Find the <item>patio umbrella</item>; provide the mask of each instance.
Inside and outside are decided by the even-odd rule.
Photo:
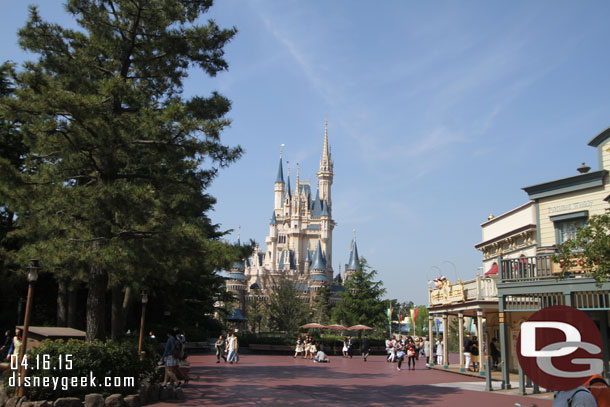
[[[300,328],[305,329],[320,329],[327,328],[323,325],[318,323],[311,323],[304,325],[300,326]]]
[[[371,330],[374,329],[365,325],[355,325],[348,328],[346,329],[351,330]]]

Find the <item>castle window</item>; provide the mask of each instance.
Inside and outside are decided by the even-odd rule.
[[[278,238],[278,243],[286,243],[286,236],[284,235],[280,235]]]
[[[581,211],[572,213],[559,215],[550,217],[550,220],[554,223],[556,239],[556,244],[560,245],[571,239],[575,239],[578,228],[581,228],[585,226],[588,215],[588,211]]]

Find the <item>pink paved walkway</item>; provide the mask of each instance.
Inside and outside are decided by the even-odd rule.
[[[496,392],[489,393],[445,386],[438,387],[432,384],[482,382],[478,379],[441,371],[427,369],[421,358],[415,371],[404,370],[396,371],[396,364],[386,364],[384,356],[372,356],[365,364],[359,356],[352,359],[332,356],[330,364],[315,364],[308,360],[296,359],[286,356],[242,355],[238,365],[215,364],[215,356],[190,356],[192,375],[195,379],[184,389],[188,400],[178,403],[157,403],[156,407],[183,405],[188,406],[299,406],[321,407],[326,406],[440,406],[496,407],[505,406],[514,407],[516,402],[525,407],[536,405],[540,407],[551,407],[552,401],[503,394]]]

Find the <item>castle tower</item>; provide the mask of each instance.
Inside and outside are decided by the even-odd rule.
[[[333,180],[333,164],[328,142],[327,123],[326,120],[325,126],[324,141],[322,154],[320,162],[320,167],[317,174],[318,182],[318,186],[320,193],[320,199],[325,200],[330,208],[332,207],[331,192],[331,187]]]
[[[274,210],[279,210],[282,206],[282,201],[284,194],[284,188],[285,186],[283,174],[282,158],[282,154],[280,152],[280,158],[277,176],[275,181],[274,188],[275,195],[274,204]]]
[[[326,259],[322,250],[321,244],[318,239],[317,247],[315,252],[313,261],[310,267],[310,274],[308,278],[308,284],[311,295],[314,296],[316,291],[324,284],[329,284],[330,282],[326,273],[327,267]]]
[[[247,285],[247,278],[244,273],[244,265],[241,261],[233,265],[228,275],[226,284],[227,290],[235,296],[237,300],[236,308],[243,310],[245,310],[245,304]]]
[[[357,271],[360,267],[358,252],[356,241],[356,231],[354,228],[354,238],[352,241],[349,262],[346,267],[344,280],[346,280]]]

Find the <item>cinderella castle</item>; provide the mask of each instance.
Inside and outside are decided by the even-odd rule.
[[[331,288],[331,302],[340,301],[339,292],[344,290],[343,281],[356,271],[359,266],[359,260],[355,237],[351,244],[350,256],[343,278],[340,273],[334,276],[332,264],[333,231],[335,224],[332,215],[331,189],[334,175],[326,125],[321,159],[317,179],[317,189],[313,197],[310,181],[300,181],[298,166],[294,190],[291,185],[289,169],[285,180],[281,153],[277,175],[274,185],[274,205],[269,224],[269,235],[265,238],[266,252],[257,246],[250,258],[233,265],[227,277],[227,290],[233,293],[239,301],[239,308],[244,309],[247,302],[255,296],[267,297],[276,281],[283,277],[293,280],[302,297],[312,301],[318,290],[325,284]]]

